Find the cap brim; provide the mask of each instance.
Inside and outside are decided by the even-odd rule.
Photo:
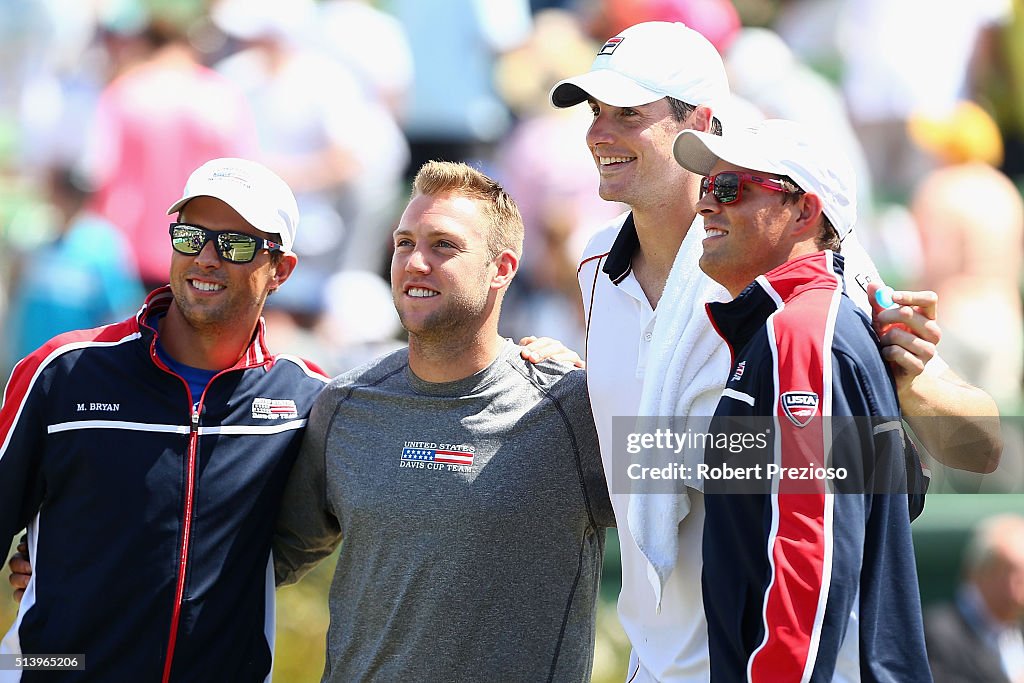
[[[710,175],[713,168],[719,160],[741,167],[763,172],[784,174],[768,154],[763,154],[761,141],[755,135],[746,135],[741,132],[732,133],[728,138],[708,133],[690,130],[685,130],[676,136],[673,145],[673,154],[678,164],[690,171],[703,176]]]
[[[171,206],[167,211],[167,215],[172,215],[177,213],[181,210],[184,205],[194,197],[190,196],[187,196],[180,199],[173,204]]]
[[[678,164],[691,172],[704,176],[709,175],[710,171],[718,160],[718,156],[706,144],[704,137],[719,137],[686,129],[676,136],[673,145],[673,154]]]
[[[608,69],[598,69],[559,82],[551,90],[549,96],[550,103],[556,108],[567,108],[578,104],[591,98],[612,106],[621,107],[630,107],[648,104],[665,97],[665,94],[645,87],[615,71]]]

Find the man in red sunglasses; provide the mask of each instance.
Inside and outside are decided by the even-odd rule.
[[[771,120],[721,136],[686,130],[675,139],[674,156],[682,167],[704,177],[697,209],[705,225],[700,269],[728,290],[733,301],[708,303],[708,315],[731,351],[732,368],[708,431],[733,436],[768,431],[764,445],[736,451],[711,446],[704,451],[704,464],[721,472],[741,465],[752,477],[741,485],[714,475],[704,483],[703,593],[708,627],[711,681],[844,680],[930,682],[910,524],[920,511],[925,483],[919,457],[902,429],[895,385],[866,317],[845,293],[841,241],[856,222],[855,177],[850,163],[820,136],[791,121]]]
[[[704,301],[729,299],[728,293],[698,269],[704,230],[696,208],[701,177],[675,164],[671,143],[681,130],[722,133],[720,115],[729,93],[722,58],[704,37],[680,23],[646,22],[628,28],[602,44],[589,72],[556,83],[549,96],[557,109],[586,103],[595,114],[585,139],[600,175],[600,197],[628,204],[629,210],[596,234],[584,250],[578,273],[584,303],[588,387],[617,519],[622,553],[622,587],[618,615],[633,647],[628,675],[630,681],[704,682],[708,675],[707,637],[700,586],[703,503],[700,491],[690,487],[680,496],[645,495],[617,485],[615,473],[631,460],[614,446],[613,416],[677,416],[685,422],[691,416],[706,420],[713,412],[730,369],[728,348],[713,331],[703,308]],[[884,357],[894,365],[903,413],[934,456],[954,467],[987,472],[995,468],[1002,448],[998,429],[981,429],[973,416],[998,416],[995,404],[983,391],[969,386],[934,358],[940,330],[935,320],[936,297],[931,292],[897,292],[898,308],[875,313],[876,325],[892,326],[882,337]],[[877,287],[878,275],[853,234],[846,238],[848,292],[869,312],[867,289]],[[947,438],[955,428],[960,438]]]

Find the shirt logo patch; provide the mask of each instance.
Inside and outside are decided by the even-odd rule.
[[[272,420],[285,419],[289,419],[298,417],[297,407],[294,401],[289,399],[274,399],[259,397],[253,400],[252,405],[252,418],[257,419],[267,419]]]
[[[450,471],[466,471],[474,465],[475,454],[472,446],[420,441],[405,441],[401,453],[400,466],[404,468],[431,469],[446,469]]]
[[[805,427],[817,412],[819,404],[819,398],[816,393],[805,391],[794,391],[781,394],[781,400],[783,409],[787,417],[798,427]]]
[[[624,39],[621,35],[616,37],[610,38],[602,47],[597,54],[599,55],[612,55],[614,52]]]
[[[733,375],[730,380],[731,382],[739,381],[742,377],[744,373],[746,361],[744,360],[738,363],[736,367]]]

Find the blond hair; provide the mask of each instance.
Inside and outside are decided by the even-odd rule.
[[[483,173],[463,163],[439,161],[429,161],[420,168],[413,182],[412,198],[418,195],[433,196],[452,194],[482,202],[485,206],[485,213],[490,223],[487,235],[489,257],[493,259],[504,250],[510,250],[521,257],[524,234],[523,219],[515,202],[499,183]]]

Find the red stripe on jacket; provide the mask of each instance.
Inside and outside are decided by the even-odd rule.
[[[821,481],[780,480],[777,496],[773,495],[773,534],[767,549],[774,570],[763,601],[765,638],[748,663],[749,681],[800,681],[813,667],[817,644],[816,639],[827,598],[829,569],[826,565],[832,542],[831,518],[826,513],[830,504]],[[822,416],[831,414],[831,345],[841,285],[837,278],[835,289],[810,289],[769,319],[776,370],[776,391],[774,414],[777,418],[781,467],[824,466],[826,458]],[[814,417],[802,428],[787,416],[782,397],[791,391],[812,392],[819,398]],[[790,299],[784,281],[775,283],[783,300]],[[813,263],[827,275],[830,258]]]
[[[122,322],[97,328],[68,332],[55,337],[21,360],[15,367],[5,390],[2,409],[0,409],[0,459],[5,453],[11,432],[34,383],[35,379],[48,363],[67,352],[95,344],[117,342],[139,331],[137,321],[133,318]]]

